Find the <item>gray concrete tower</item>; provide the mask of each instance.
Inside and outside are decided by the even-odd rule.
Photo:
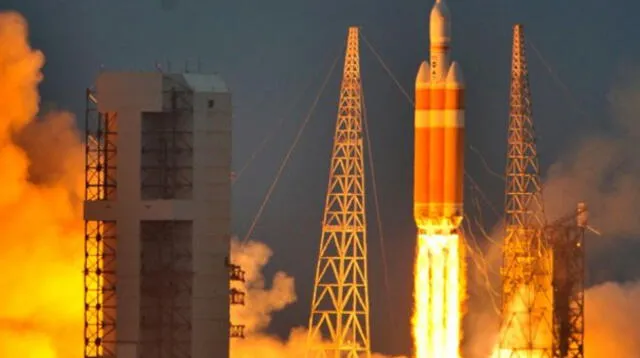
[[[149,358],[180,357],[198,358],[229,357],[229,271],[231,207],[231,96],[224,82],[217,75],[119,72],[103,72],[97,79],[95,92],[88,91],[86,191],[84,216],[86,221],[85,310],[85,357]]]

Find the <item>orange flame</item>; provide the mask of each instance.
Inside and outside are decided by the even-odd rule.
[[[3,293],[0,297],[0,357],[69,358],[81,356],[83,303],[82,276],[83,242],[80,199],[82,191],[82,149],[71,115],[58,113],[47,116],[42,121],[35,121],[39,98],[37,87],[42,77],[40,70],[44,62],[43,54],[31,49],[27,41],[27,25],[22,16],[13,12],[0,13],[0,64],[0,169],[0,244],[2,248],[0,252],[0,283]]]

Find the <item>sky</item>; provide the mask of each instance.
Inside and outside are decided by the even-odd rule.
[[[91,86],[99,70],[154,70],[157,63],[167,70],[218,72],[232,89],[234,108],[233,168],[241,169],[264,136],[284,117],[286,122],[234,186],[234,231],[244,236],[280,163],[313,100],[332,60],[342,52],[348,26],[357,24],[410,95],[419,63],[428,57],[428,15],[433,1],[349,0],[303,1],[119,0],[0,0],[0,9],[18,10],[29,21],[32,46],[43,51],[46,58],[41,94],[44,108],[61,108],[75,113],[81,126],[84,107],[84,88]],[[449,0],[453,21],[453,58],[461,63],[467,85],[467,134],[469,144],[478,150],[492,170],[503,172],[507,118],[512,24],[524,23],[526,36],[541,56],[529,46],[528,53],[538,144],[543,174],[584,136],[612,132],[610,91],[626,72],[640,64],[640,43],[634,40],[639,3],[617,0],[567,0],[560,2],[508,0]],[[372,342],[377,351],[405,353],[410,347],[409,321],[411,302],[414,232],[411,206],[413,109],[365,45],[361,46],[362,77],[372,139],[390,281],[390,303],[383,285],[379,233],[370,225],[370,284],[372,307]],[[341,71],[335,71],[251,239],[266,243],[275,252],[266,271],[285,271],[296,278],[297,303],[274,317],[272,332],[285,336],[293,325],[306,325],[322,215]],[[640,268],[629,258],[640,254],[640,245],[629,237],[611,244],[596,244],[598,251],[589,253],[590,283],[640,278]],[[496,207],[502,206],[504,185],[487,171],[475,151],[467,151],[467,169]],[[486,214],[485,223],[489,228],[499,218]],[[391,336],[386,328],[393,320],[399,326]]]

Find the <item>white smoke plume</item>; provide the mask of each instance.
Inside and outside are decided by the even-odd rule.
[[[544,186],[545,208],[550,218],[562,216],[574,210],[578,201],[586,201],[589,207],[590,219],[593,226],[602,231],[605,237],[613,238],[623,236],[640,237],[640,221],[637,214],[640,210],[640,148],[636,145],[640,137],[640,71],[627,71],[617,86],[613,88],[608,97],[611,108],[611,116],[613,120],[613,130],[611,134],[593,134],[582,138],[573,149],[560,158],[558,162],[551,166]]]
[[[231,242],[231,256],[233,263],[240,266],[245,272],[245,284],[240,284],[242,291],[246,292],[245,305],[232,305],[232,316],[234,321],[241,322],[245,327],[245,333],[249,335],[254,332],[263,331],[269,324],[274,313],[280,311],[297,300],[294,287],[294,279],[283,272],[276,273],[269,288],[262,273],[263,267],[267,264],[273,253],[265,244],[253,241],[249,241],[244,245],[235,237]]]
[[[232,306],[231,313],[231,319],[234,324],[244,324],[246,339],[233,339],[231,345],[231,358],[300,358],[306,355],[308,332],[307,327],[294,327],[290,332],[288,339],[284,341],[266,332],[273,315],[296,302],[296,297],[293,278],[283,272],[277,272],[269,286],[262,272],[262,270],[274,253],[264,244],[256,241],[240,242],[236,237],[231,240],[231,257],[232,263],[240,266],[246,273],[244,283],[236,283],[238,289],[246,292],[245,306]],[[401,356],[395,357],[373,353],[372,358],[406,358]]]
[[[273,358],[300,357],[304,356],[307,343],[307,329],[300,327],[296,327],[291,330],[288,340],[284,342],[278,337],[266,333],[273,314],[296,302],[296,297],[293,278],[283,272],[277,272],[268,286],[262,271],[273,253],[265,244],[253,241],[242,243],[235,237],[231,242],[231,259],[233,264],[238,265],[245,271],[245,283],[234,283],[238,288],[246,293],[245,304],[241,306],[232,305],[231,314],[231,319],[234,324],[244,324],[246,339],[234,339],[231,343],[231,358]]]

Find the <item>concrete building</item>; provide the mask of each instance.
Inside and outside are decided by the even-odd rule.
[[[95,92],[88,91],[86,191],[84,217],[86,222],[85,309],[85,357],[149,358],[172,357],[208,358],[229,356],[229,275],[231,196],[231,96],[223,80],[216,75],[119,72],[104,72],[98,76]]]

